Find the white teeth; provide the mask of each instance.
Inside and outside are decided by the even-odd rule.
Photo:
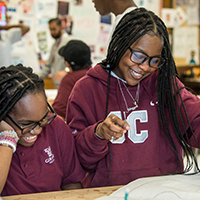
[[[142,76],[140,75],[142,74],[136,73],[136,72],[132,70],[133,74],[138,77]]]
[[[25,137],[27,140],[31,140],[35,138],[36,136],[37,135],[33,136]]]

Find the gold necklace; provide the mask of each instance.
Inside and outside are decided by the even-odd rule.
[[[134,110],[138,107],[139,101],[139,96],[140,82],[138,84],[135,98],[133,98],[133,97],[123,81],[122,82],[127,91],[129,95],[133,101],[133,103],[134,107],[132,107],[128,108],[128,105],[124,94],[120,83],[119,79],[117,79],[118,83],[123,99],[124,100],[127,111],[128,112],[132,110]]]

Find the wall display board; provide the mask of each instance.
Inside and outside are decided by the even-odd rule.
[[[173,54],[175,58],[177,65],[199,64],[200,62],[200,38],[199,40],[200,32],[200,19],[199,8],[200,4],[199,0],[186,1],[184,0],[177,0],[175,1],[174,2],[174,6],[176,13],[178,10],[178,15],[176,16],[174,25],[173,34]]]
[[[161,12],[163,5],[163,0],[134,0],[134,1],[138,6],[139,7],[144,7],[152,11],[158,15],[159,16],[161,16]]]
[[[48,22],[50,18],[59,17],[62,21],[63,28],[69,35],[69,39],[80,39],[87,43],[90,47],[92,53],[91,57],[92,57],[93,66],[105,58],[113,22],[116,17],[112,14],[105,16],[100,16],[98,12],[95,10],[94,5],[91,0],[4,0],[7,7],[8,20],[9,24],[15,24],[22,23],[30,27],[30,31],[25,35],[21,41],[14,44],[11,52],[12,58],[12,64],[22,63],[26,66],[30,66],[38,73],[48,58],[51,47],[54,41],[50,34],[48,26]],[[136,4],[140,7],[145,7],[153,11],[160,16],[161,14],[162,0],[135,0]]]
[[[191,63],[199,64],[199,45],[198,40],[199,32],[198,27],[192,26],[190,27],[186,26],[182,26],[184,27],[175,28],[174,31],[173,54],[175,58],[180,58],[184,59],[186,64],[190,64],[191,62],[192,59],[194,61]]]
[[[48,26],[48,22],[50,18],[58,17],[62,20],[62,24],[63,28],[69,35],[69,39],[78,39],[82,40],[88,44],[91,48],[92,52],[92,57],[93,65],[105,58],[105,48],[108,42],[109,35],[111,30],[112,19],[110,16],[110,24],[106,18],[102,21],[100,16],[98,12],[96,11],[92,2],[87,0],[8,0],[4,1],[7,6],[9,21],[10,24],[17,24],[20,22],[30,27],[30,31],[25,35],[21,41],[14,44],[11,52],[12,58],[12,64],[22,63],[27,66],[31,66],[35,71],[35,72],[39,72],[41,68],[45,62],[48,58],[51,47],[54,41],[50,34]]]

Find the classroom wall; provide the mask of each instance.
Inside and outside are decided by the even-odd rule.
[[[171,33],[172,51],[177,66],[189,65],[192,58],[192,52],[194,52],[194,59],[197,65],[198,63],[199,65],[200,51],[200,43],[199,39],[200,35],[199,28],[200,21],[199,10],[199,0],[188,1],[180,0],[167,0],[171,8],[167,8],[167,6],[166,5],[164,9],[162,9],[162,17],[165,22]]]
[[[39,72],[41,68],[44,64],[48,57],[51,46],[54,41],[50,35],[48,27],[48,19],[59,16],[63,19],[63,24],[65,28],[72,35],[69,35],[69,39],[80,39],[86,42],[91,47],[93,66],[105,58],[108,43],[113,22],[115,17],[112,15],[101,17],[94,7],[92,0],[10,0],[5,0],[7,7],[7,12],[9,19],[9,23],[16,24],[20,21],[27,25],[32,29],[24,36],[22,40],[14,45],[11,52],[13,64],[16,64],[20,62],[27,66],[32,66],[35,72]],[[173,0],[173,9],[163,9],[163,4],[166,5],[166,0],[135,0],[136,4],[141,7],[145,7],[153,11],[161,17],[165,22],[167,26],[173,30],[172,34],[170,38],[172,43],[173,54],[178,65],[187,64],[190,58],[190,53],[193,48],[195,51],[195,59],[198,64],[199,62],[199,15],[197,18],[196,10],[197,4],[199,8],[199,0],[188,1],[178,0]],[[184,2],[194,2],[196,6],[191,8],[190,4],[185,6]],[[69,29],[71,22],[69,21],[73,21],[72,29]],[[167,0],[168,4],[170,5],[171,0]],[[170,19],[167,18],[169,14]]]
[[[42,66],[43,66],[49,55],[49,51],[54,40],[51,38],[48,27],[48,19],[59,16],[63,18],[63,24],[69,27],[71,18],[73,21],[73,25],[71,34],[68,39],[80,39],[86,42],[91,47],[93,66],[106,57],[106,51],[114,18],[115,18],[113,14],[103,17],[101,17],[94,7],[92,0],[18,0],[4,0],[7,4],[7,13],[9,17],[9,24],[16,24],[20,21],[32,28],[30,30],[21,41],[13,45],[12,54],[12,64],[22,63],[27,66],[33,67],[35,72],[39,72]],[[135,2],[140,6],[147,7],[160,15],[162,6],[162,0],[136,0]]]
[[[189,1],[173,0],[173,7],[176,9],[180,9],[180,17],[184,19],[179,28],[175,28],[174,37],[175,42],[174,47],[173,45],[174,50],[173,52],[176,59],[177,64],[180,65],[189,65],[192,58],[192,51],[194,52],[194,56],[195,64],[199,65],[200,61],[200,1],[198,0]],[[181,13],[184,13],[182,17]]]
[[[107,19],[104,19],[103,23],[101,23],[101,17],[94,7],[92,1],[88,0],[77,1],[73,0],[65,0],[61,1],[55,0],[10,0],[6,1],[7,5],[7,14],[9,18],[9,24],[16,24],[20,21],[29,26],[30,26],[30,31],[23,37],[22,41],[18,42],[13,45],[12,54],[11,52],[13,65],[20,62],[28,66],[32,66],[37,73],[48,58],[50,49],[54,40],[51,36],[49,31],[48,24],[48,20],[58,16],[63,18],[63,24],[65,28],[69,33],[69,39],[80,39],[87,43],[91,47],[93,64],[94,64],[100,61],[104,58],[106,53],[105,50],[107,46],[108,41],[111,29],[112,20],[114,19],[112,15]],[[73,21],[72,25],[71,34],[69,31],[70,21]]]

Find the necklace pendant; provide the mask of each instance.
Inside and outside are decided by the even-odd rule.
[[[122,81],[123,84],[127,91],[127,92],[131,98],[132,100],[132,102],[134,106],[130,108],[128,108],[128,105],[124,94],[120,83],[119,79],[117,79],[120,90],[125,104],[127,111],[127,112],[132,111],[134,111],[138,106],[139,100],[139,96],[140,82],[139,82],[137,87],[136,94],[135,98],[134,99],[130,92],[126,86],[126,84]]]
[[[134,106],[138,105],[137,104],[137,100],[134,100],[133,103]]]

